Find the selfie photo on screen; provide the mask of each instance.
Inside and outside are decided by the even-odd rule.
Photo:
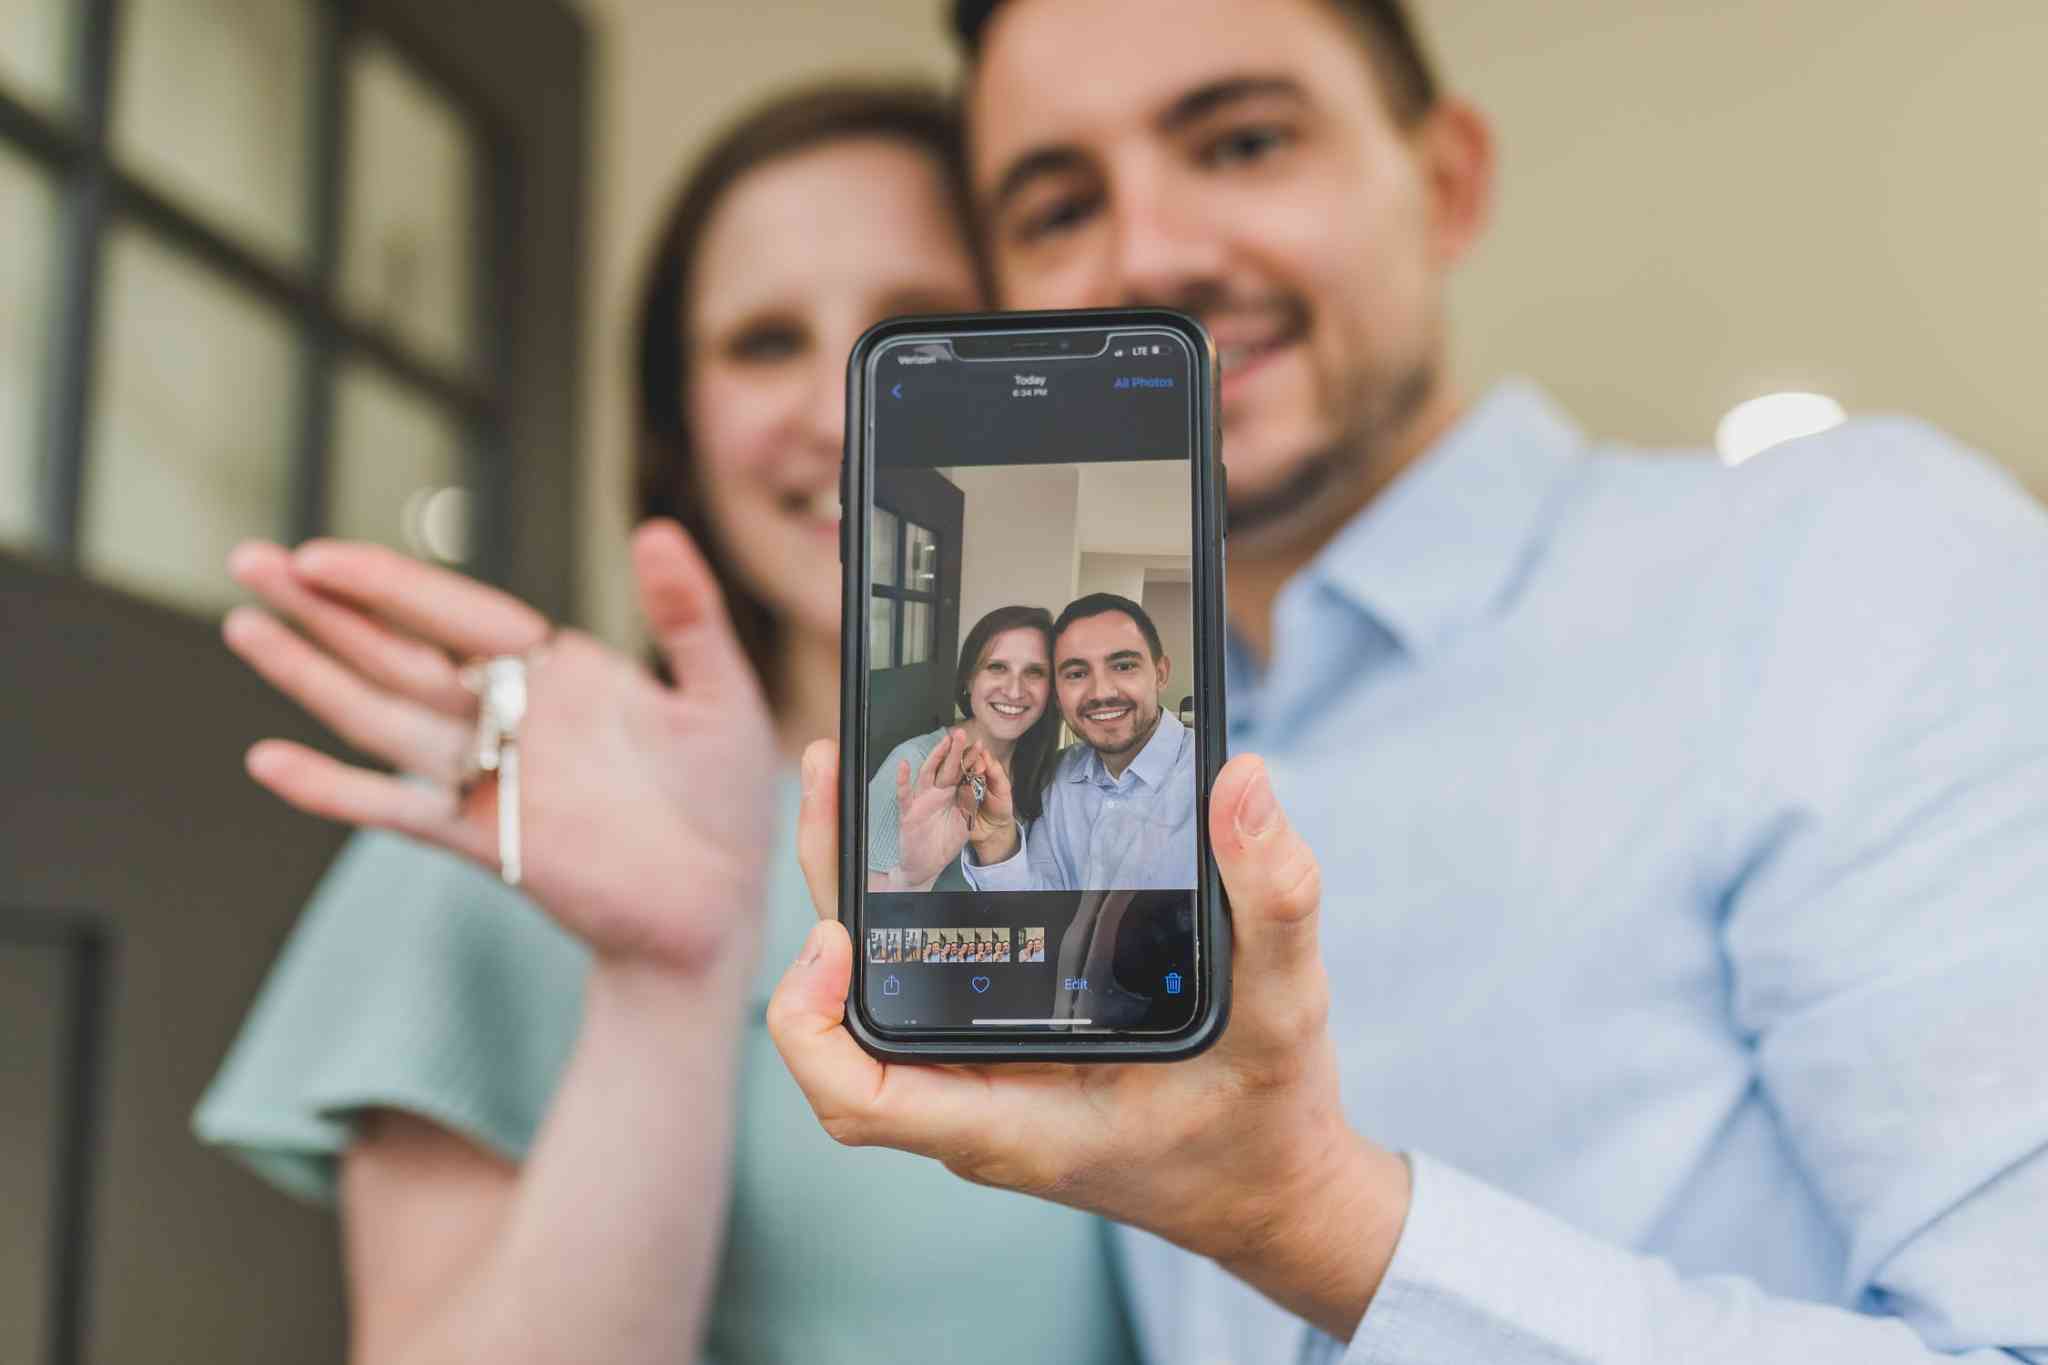
[[[878,470],[871,536],[871,709],[867,864],[871,891],[1079,891],[1189,888],[1195,878],[1195,745],[1190,723],[1179,714],[1175,657],[1192,657],[1186,477],[1181,466],[1158,462]],[[914,717],[917,693],[930,697],[946,687],[930,729]],[[967,622],[957,653],[946,648]]]

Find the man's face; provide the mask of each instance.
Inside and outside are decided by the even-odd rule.
[[[1358,31],[1323,0],[1009,0],[990,21],[971,93],[972,165],[1004,306],[1020,308],[1163,304],[1196,313],[1210,328],[1222,353],[1222,404],[1234,533],[1294,524],[1372,475],[1367,465],[1428,394],[1442,352],[1442,278],[1463,243],[1438,230],[1430,167],[1417,138],[1396,126]]]
[[[1150,737],[1160,715],[1159,694],[1168,681],[1169,660],[1152,657],[1146,638],[1134,620],[1122,611],[1111,611],[1073,621],[1055,641],[1056,678],[1060,708],[1068,726],[1098,753],[1112,757],[1133,751]]]

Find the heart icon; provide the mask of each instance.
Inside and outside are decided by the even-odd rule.
[[[970,986],[977,993],[985,993],[991,985],[991,979],[984,975],[978,975],[970,979]]]

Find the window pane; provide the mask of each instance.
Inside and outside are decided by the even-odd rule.
[[[902,662],[906,665],[926,662],[931,656],[931,635],[933,623],[933,608],[928,602],[906,601],[904,605],[905,618]]]
[[[116,155],[135,171],[272,258],[296,265],[304,254],[307,201],[312,22],[307,0],[122,0],[114,90],[113,141]]]
[[[348,363],[340,370],[336,400],[336,438],[328,475],[327,529],[335,535],[378,542],[418,556],[459,564],[469,558],[471,544],[471,496],[464,483],[463,430],[448,414],[361,363]]]
[[[895,600],[875,595],[870,602],[871,607],[869,633],[870,671],[895,667],[893,643],[896,605]]]
[[[288,322],[220,277],[134,229],[121,229],[110,239],[81,537],[83,558],[90,572],[137,592],[208,612],[240,596],[225,572],[224,557],[238,540],[254,536],[282,539],[289,531],[290,447],[295,391],[295,352]]]
[[[349,129],[341,282],[343,301],[361,320],[390,329],[432,361],[451,367],[465,366],[471,355],[474,253],[480,227],[475,201],[481,155],[471,132],[454,107],[381,43],[367,40],[354,54],[349,71]]]
[[[894,514],[878,508],[873,508],[871,518],[869,550],[870,554],[871,582],[876,585],[897,586],[896,559],[898,536],[898,520]]]
[[[908,523],[906,587],[915,591],[936,593],[937,589],[938,549],[934,533],[922,526]]]
[[[54,110],[66,103],[66,77],[73,27],[73,0],[0,0],[0,85],[23,103]]]
[[[0,224],[8,225],[0,237],[0,544],[24,549],[36,543],[37,474],[41,448],[39,415],[42,406],[56,208],[54,188],[45,178],[13,154],[0,149]]]

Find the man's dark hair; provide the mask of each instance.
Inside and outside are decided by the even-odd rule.
[[[1054,641],[1075,621],[1115,612],[1126,614],[1136,624],[1147,643],[1154,663],[1163,656],[1163,645],[1155,624],[1138,603],[1117,594],[1100,592],[1086,595],[1069,603],[1053,624]],[[1057,669],[1058,661],[1056,657],[1054,663]]]
[[[1431,111],[1439,98],[1439,83],[1404,0],[1325,0],[1358,28],[1380,80],[1390,108],[1400,126],[1410,127]],[[982,40],[989,20],[1009,0],[952,0],[952,28],[972,63],[980,58]]]

